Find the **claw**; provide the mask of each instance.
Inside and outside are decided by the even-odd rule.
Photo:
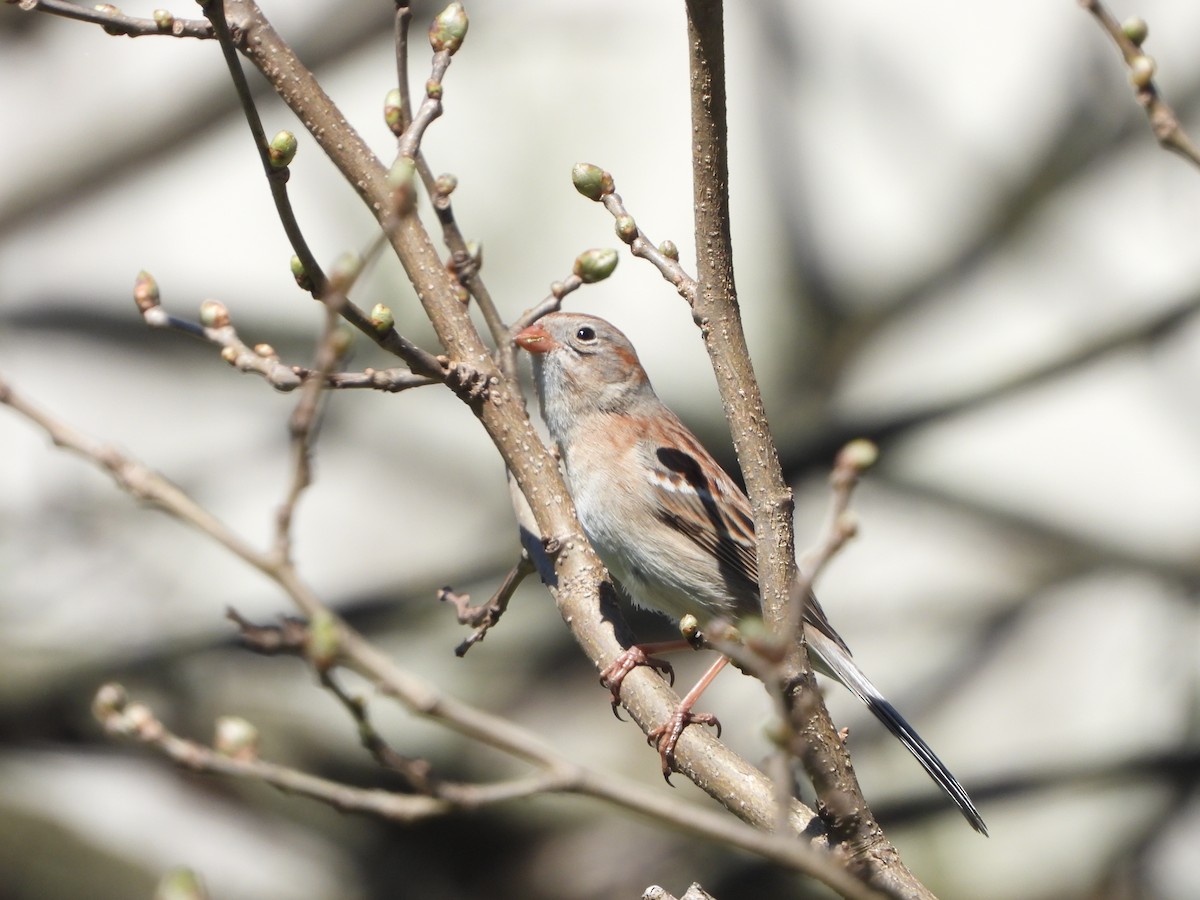
[[[642,647],[635,645],[622,652],[600,675],[600,684],[610,690],[612,707],[615,714],[620,721],[618,710],[620,699],[620,689],[624,679],[637,666],[647,666],[667,676],[671,685],[675,684],[673,667],[666,661],[646,654]]]
[[[721,724],[715,715],[708,713],[695,713],[681,705],[667,722],[651,730],[647,735],[647,742],[655,746],[659,753],[664,779],[670,784],[670,775],[675,768],[675,752],[676,746],[685,728],[690,724],[700,724],[715,727],[717,731],[717,738],[721,736]]]

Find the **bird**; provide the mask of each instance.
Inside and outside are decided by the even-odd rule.
[[[630,340],[609,321],[582,313],[552,312],[517,332],[512,339],[531,356],[544,421],[557,450],[582,529],[607,569],[636,605],[652,609],[678,620],[691,614],[703,625],[719,617],[734,622],[761,615],[757,555],[752,514],[747,496],[671,409],[658,398]],[[863,673],[815,598],[810,594],[804,610],[804,634],[815,668],[845,686],[906,747],[978,832],[987,835],[986,824],[965,789],[916,731]],[[689,705],[728,659],[720,660],[685,699],[674,721],[651,733],[663,754],[664,776],[671,770],[663,741],[673,753],[675,740],[690,721],[716,723],[710,715],[691,713]],[[637,664],[666,667],[634,646],[605,672],[616,705],[621,678]]]

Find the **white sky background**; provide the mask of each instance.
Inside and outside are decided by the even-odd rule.
[[[1074,0],[726,4],[736,271],[752,349],[776,432],[799,441],[819,410],[841,423],[869,423],[978,390],[1192,297],[1200,274],[1200,173],[1156,146],[1133,100],[1117,52]],[[1186,744],[1199,634],[1193,597],[1200,534],[1200,330],[1193,322],[1151,348],[1140,346],[894,440],[858,499],[864,533],[822,581],[823,603],[861,661],[967,784],[1089,767]],[[171,311],[189,316],[206,296],[225,302],[246,339],[270,341],[304,359],[319,313],[291,284],[288,249],[239,114],[171,153],[114,176],[65,206],[11,224],[4,214],[94,161],[127,152],[230,88],[215,44],[115,37],[60,19],[27,33],[7,26],[24,13],[3,6],[0,19],[0,372],[25,394],[73,424],[158,466],[255,541],[266,541],[285,482],[287,398],[230,369],[206,348],[139,328],[129,294],[139,268],[155,274]],[[458,175],[455,209],[466,233],[484,244],[485,279],[508,318],[541,299],[585,247],[618,246],[609,216],[570,187],[570,165],[587,160],[609,169],[637,222],[656,240],[672,238],[692,260],[686,56],[681,3],[487,1],[468,5],[472,29],[445,82],[445,111],[423,145],[435,170]],[[297,527],[303,572],[332,602],[383,592],[412,607],[424,632],[392,639],[431,678],[482,705],[512,703],[531,728],[579,720],[562,745],[656,780],[656,765],[631,729],[612,726],[601,691],[573,706],[511,671],[499,648],[562,640],[561,624],[540,590],[462,664],[450,655],[458,634],[432,606],[432,588],[448,581],[486,597],[516,548],[500,468],[470,413],[434,388],[397,396],[337,396]],[[253,574],[125,496],[14,417],[0,412],[0,704],[13,708],[89,666],[99,673],[169,641],[224,636],[226,602],[260,618],[280,612],[282,599]],[[1160,808],[1161,794],[1136,781],[1097,787],[1073,783],[1032,803],[983,804],[994,837],[979,840],[953,815],[895,836],[911,867],[947,897],[1081,897]],[[795,282],[787,221],[799,218],[841,312],[876,313],[963,249],[1006,206],[1076,108],[1085,108],[1098,161],[1035,194],[1019,225],[857,345],[831,394],[821,383],[818,314]],[[612,280],[573,294],[566,307],[609,317],[632,338],[661,395],[713,442],[723,433],[715,387],[687,309],[652,269],[624,254]],[[318,73],[326,89],[381,156],[392,144],[379,112],[394,69],[386,15],[363,4],[263,3],[283,36],[311,49],[340,29],[336,16],[378,18],[381,38]],[[369,243],[372,221],[280,102],[261,104],[268,132],[293,127],[301,140],[290,186],[300,220],[320,260]],[[1167,100],[1196,93],[1200,5],[1161,1],[1113,7],[1146,17]],[[926,780],[847,697],[830,690],[835,717],[850,724],[867,797],[924,796]],[[757,758],[766,704],[749,680],[729,676],[708,699],[737,748]],[[374,269],[357,302],[391,304],[406,333],[431,347],[431,333],[395,262]],[[299,719],[311,684],[292,667],[258,690],[216,677],[213,712],[237,695],[266,717],[275,691],[295,691]],[[825,490],[816,474],[798,486],[800,544],[824,514]],[[128,325],[120,341],[46,323],[83,312]],[[1163,897],[1188,897],[1168,848],[1152,874]],[[111,785],[111,770],[69,764],[77,791]],[[84,833],[106,827],[63,803],[47,811]],[[425,82],[424,11],[415,30],[412,84]],[[357,754],[350,732],[316,738],[329,753]],[[0,770],[32,777],[39,758],[25,754]],[[1011,627],[993,635],[984,625],[1012,609]],[[163,808],[186,801],[147,781]],[[595,749],[589,729],[599,727],[614,746]],[[124,3],[126,13],[148,15],[154,4]],[[212,871],[215,894],[239,895]],[[358,363],[378,362],[360,340]]]

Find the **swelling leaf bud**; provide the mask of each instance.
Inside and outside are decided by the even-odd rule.
[[[589,284],[601,281],[609,277],[617,265],[619,257],[617,251],[609,248],[587,250],[576,258],[573,269],[574,274],[584,282]]]
[[[313,287],[312,282],[301,261],[298,256],[292,255],[290,262],[290,268],[297,285],[302,289],[306,291],[311,291]]]
[[[435,52],[447,51],[452,55],[460,48],[467,32],[469,23],[462,3],[454,2],[445,8],[434,20],[430,27],[429,38],[432,47]]]
[[[369,319],[372,325],[378,332],[385,333],[389,331],[393,328],[395,323],[394,316],[390,308],[380,302],[372,308]]]
[[[283,129],[274,136],[268,148],[268,156],[271,167],[277,170],[286,168],[293,160],[298,147],[298,141],[293,133]]]
[[[257,728],[246,719],[235,716],[222,716],[217,719],[215,725],[214,749],[224,756],[243,761],[257,759],[259,744],[259,733]]]
[[[1130,63],[1130,80],[1135,87],[1143,89],[1149,86],[1155,74],[1156,64],[1152,58],[1141,54]]]
[[[394,162],[389,171],[387,177],[388,185],[394,190],[411,189],[416,171],[416,165],[414,159],[408,156],[401,156]]]
[[[384,119],[390,130],[397,134],[401,133],[403,129],[402,116],[402,97],[399,89],[393,88],[386,93],[384,104]]]
[[[612,176],[601,168],[592,164],[584,163],[579,163],[572,167],[572,182],[578,192],[589,199],[599,201],[604,196],[613,192],[614,186]]]
[[[1126,37],[1136,46],[1140,47],[1144,43],[1148,36],[1148,26],[1145,20],[1139,17],[1134,16],[1127,19],[1122,23],[1121,28]]]
[[[166,873],[159,882],[153,896],[153,900],[209,900],[210,896],[199,875],[191,869],[185,868],[176,868]]]
[[[617,217],[615,221],[615,230],[618,237],[626,244],[631,244],[637,236],[638,230],[636,223],[633,217],[626,214]]]
[[[336,661],[340,651],[341,637],[340,627],[333,615],[326,611],[321,611],[309,622],[309,633],[306,649],[308,658],[319,671],[327,671]]]
[[[155,280],[149,273],[143,270],[139,272],[135,280],[134,293],[134,300],[140,312],[144,313],[160,305],[160,296],[159,289]]]
[[[203,301],[200,307],[200,316],[201,324],[207,328],[225,328],[231,323],[226,307],[218,301],[212,299]]]
[[[331,287],[335,290],[344,292],[350,288],[361,272],[363,265],[363,260],[358,254],[352,251],[346,251],[339,255],[333,264],[329,272],[329,279]]]
[[[848,466],[859,472],[864,471],[877,463],[879,452],[877,446],[871,441],[864,439],[856,439],[846,444],[839,453],[837,463],[839,467]]]

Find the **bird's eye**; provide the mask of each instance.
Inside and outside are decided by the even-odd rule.
[[[583,342],[591,342],[595,340],[596,336],[595,330],[589,326],[583,326],[578,329],[575,334],[576,339]]]

